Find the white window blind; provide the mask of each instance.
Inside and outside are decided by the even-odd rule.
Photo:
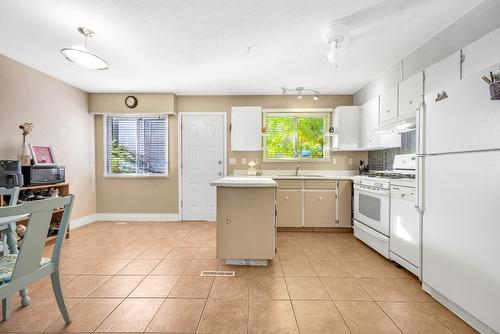
[[[105,171],[107,175],[168,175],[168,144],[167,140],[168,136],[168,119],[166,115],[154,116],[120,116],[110,115],[105,117],[106,161]]]

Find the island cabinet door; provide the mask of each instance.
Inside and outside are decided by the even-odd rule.
[[[277,190],[277,227],[302,227],[302,223],[303,193],[301,190]]]
[[[336,203],[336,191],[306,191],[304,194],[304,227],[335,227],[337,206]]]
[[[218,259],[273,259],[275,255],[275,207],[276,193],[275,188],[247,188],[217,187],[217,244],[216,246]]]

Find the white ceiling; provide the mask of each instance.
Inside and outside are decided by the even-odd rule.
[[[0,0],[0,53],[89,92],[168,92],[205,95],[218,94],[280,94],[281,85],[291,87],[302,86],[317,89],[323,94],[352,94],[441,30],[463,15],[482,0],[201,0],[109,0],[105,1],[89,0]],[[93,71],[82,69],[64,59],[60,52],[60,48],[84,43],[77,30],[77,26],[87,26],[97,33],[89,42],[89,49],[108,61],[111,67],[108,71]],[[346,58],[336,71],[327,60],[328,45],[322,41],[322,31],[330,21],[345,18],[352,30]],[[247,46],[253,46],[247,53]]]

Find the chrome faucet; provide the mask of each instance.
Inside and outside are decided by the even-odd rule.
[[[299,171],[301,167],[302,166],[298,165],[297,166],[295,169],[295,176],[298,176],[299,172]]]

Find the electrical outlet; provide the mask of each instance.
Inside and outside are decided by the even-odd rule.
[[[256,164],[259,165],[260,163],[260,157],[256,157],[255,161],[256,159]]]
[[[247,162],[246,158],[242,158],[241,161],[242,165],[246,165],[247,163]]]
[[[348,164],[351,165],[353,165],[353,159],[351,158],[348,159]]]
[[[334,158],[332,158],[332,164],[336,165],[337,164],[337,160],[334,156]]]
[[[236,159],[237,158],[229,158],[229,165],[234,166],[235,166],[237,162]]]

